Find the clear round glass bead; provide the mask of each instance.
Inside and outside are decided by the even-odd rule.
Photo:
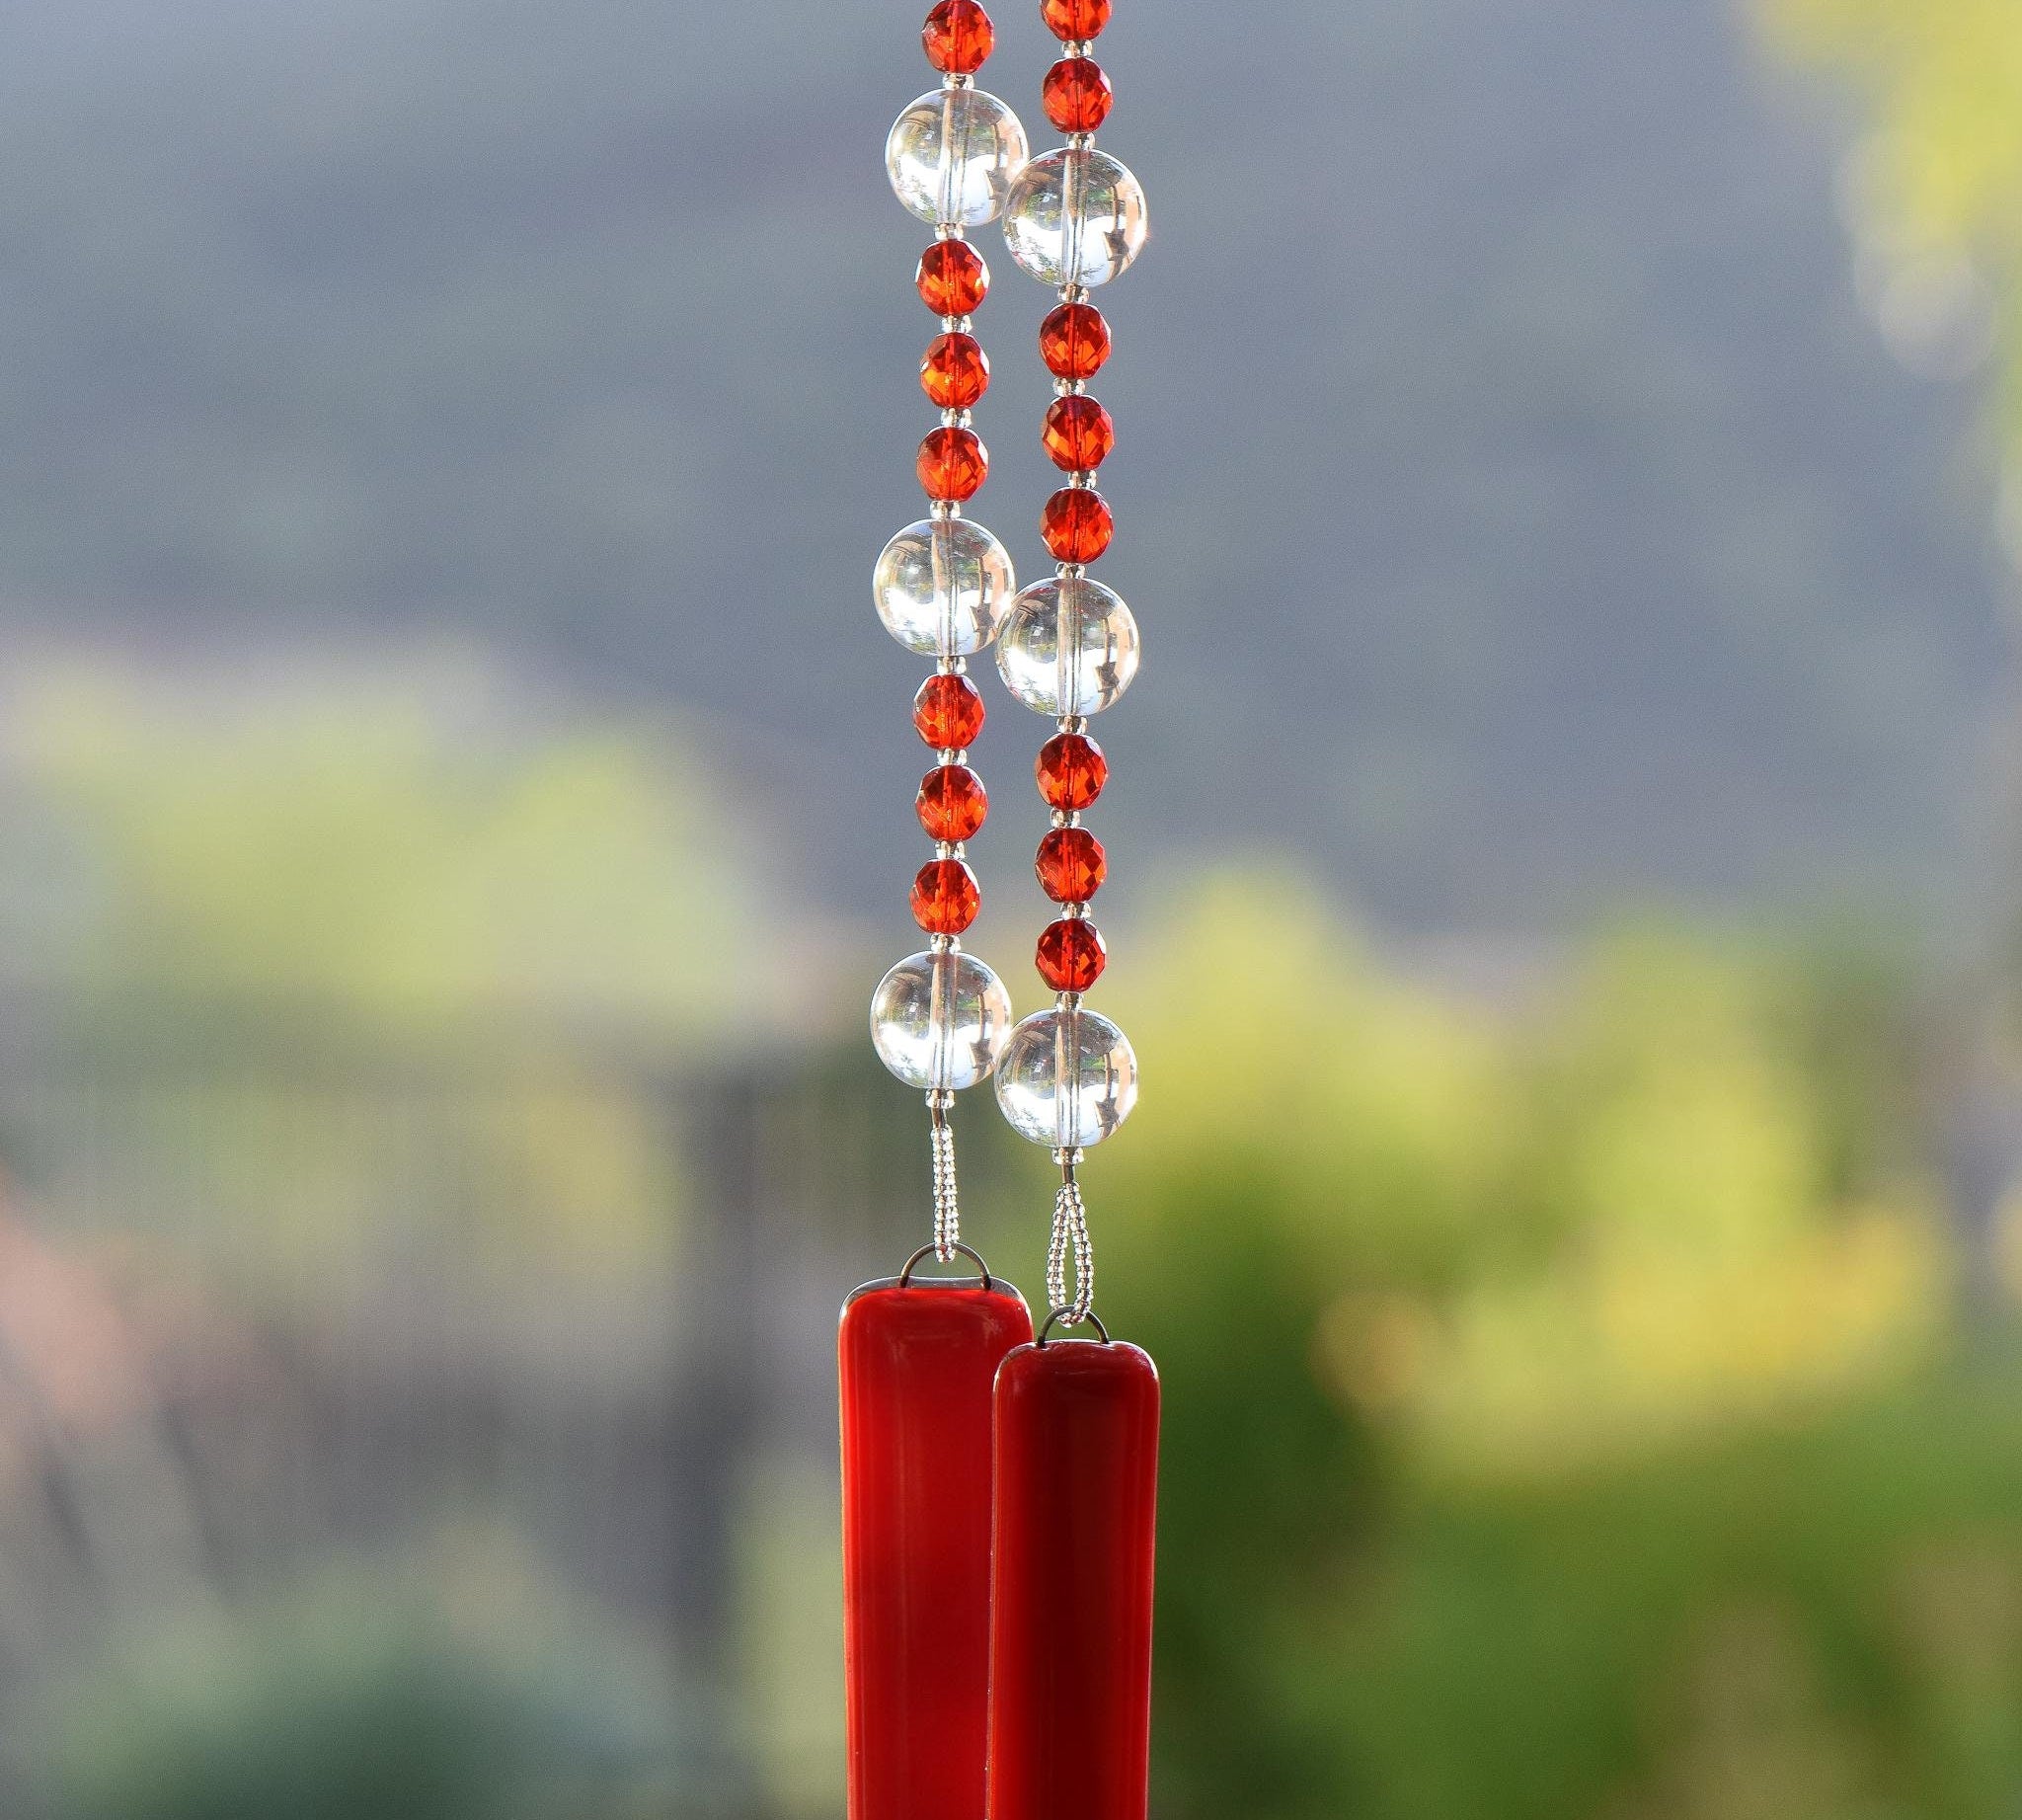
[[[1140,634],[1128,607],[1114,591],[1085,575],[1049,578],[1019,593],[998,631],[997,664],[1007,689],[1025,706],[1050,717],[1092,715],[1110,706],[1125,692],[1138,670]]]
[[[990,1076],[1002,1052],[1013,1020],[1008,990],[989,967],[967,952],[916,952],[888,971],[873,994],[870,1017],[873,1044],[888,1069],[907,1085],[926,1090],[963,1089]]]
[[[1004,233],[1010,255],[1023,270],[1050,285],[1099,286],[1119,276],[1134,261],[1148,234],[1147,206],[1141,185],[1123,163],[1096,147],[1064,147],[1032,159],[1017,176],[1004,208]]]
[[[885,162],[894,192],[907,209],[929,223],[972,226],[990,222],[1003,211],[1011,184],[1028,159],[1028,138],[1016,115],[1004,101],[973,87],[948,87],[923,95],[900,113],[888,137]]]
[[[1137,1071],[1134,1052],[1119,1027],[1100,1013],[1080,1007],[1041,1011],[1022,1020],[1011,1034],[997,1068],[995,1087],[1001,1111],[1022,1138],[1056,1148],[1084,1147],[1102,1142],[1126,1120],[1137,1099]]]
[[[909,524],[889,542],[874,565],[874,597],[879,617],[891,635],[910,651],[933,657],[967,656],[984,650],[995,638],[1016,592],[1012,559],[995,535],[975,521],[960,518],[929,518]]]

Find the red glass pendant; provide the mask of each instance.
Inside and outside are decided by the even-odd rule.
[[[1159,1393],[1156,1370],[1145,1352],[1121,1342],[1051,1341],[1012,1351],[999,1370],[995,1392],[995,1537],[990,1686],[988,1820],[1146,1820],[1155,1501]]]
[[[1005,1354],[1031,1340],[1031,1319],[1022,1298],[1008,1284],[887,1280],[856,1291],[843,1309],[839,1338],[844,1546],[848,1814],[851,1820],[977,1820],[983,1801],[987,1686],[993,1378]]]

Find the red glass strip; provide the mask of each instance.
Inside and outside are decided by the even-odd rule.
[[[847,1776],[849,1820],[978,1820],[983,1804],[991,1506],[991,1390],[1000,1361],[1032,1336],[1031,1316],[1016,1290],[999,1282],[986,1290],[971,1283],[868,1284],[845,1304],[839,1332],[848,1755]]]
[[[1122,1342],[1056,1341],[1013,1351],[998,1373],[995,1399],[996,1506],[987,1820],[1146,1820],[1159,1385],[1149,1355]]]

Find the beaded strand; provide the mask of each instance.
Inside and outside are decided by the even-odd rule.
[[[1010,557],[995,535],[961,513],[988,477],[989,457],[971,417],[989,384],[989,363],[972,322],[989,287],[988,270],[964,233],[998,216],[1028,150],[1024,130],[1008,105],[974,87],[974,77],[994,46],[991,20],[976,0],[939,0],[925,20],[921,44],[942,85],[905,108],[887,138],[887,172],[901,202],[936,231],[914,274],[916,290],[941,327],[921,357],[918,383],[941,417],[918,445],[914,465],[930,514],[891,539],[874,569],[874,598],[883,624],[901,645],[936,662],[914,698],[912,724],[935,757],[916,792],[914,813],[935,850],[912,880],[908,908],[930,945],[892,968],[874,993],[871,1022],[874,1046],[892,1073],[925,1093],[930,1115],[935,1256],[947,1262],[960,1244],[954,1143],[948,1119],[957,1091],[989,1076],[1012,1019],[1008,994],[992,969],[962,950],[960,937],[979,912],[980,889],[964,847],[987,817],[989,798],[967,752],[985,721],[984,703],[967,673],[967,659],[990,645],[1017,587]]]
[[[1055,572],[1018,594],[999,637],[997,667],[1013,697],[1056,723],[1035,761],[1036,780],[1051,824],[1038,843],[1034,871],[1058,912],[1038,937],[1034,963],[1055,1001],[1014,1029],[995,1076],[999,1106],[1021,1136],[1049,1147],[1061,1172],[1047,1265],[1051,1312],[1070,1326],[1092,1318],[1093,1255],[1077,1171],[1085,1148],[1111,1136],[1134,1105],[1138,1080],[1134,1053],[1121,1029],[1082,1002],[1107,966],[1107,949],[1089,909],[1109,870],[1104,845],[1082,822],[1108,780],[1108,759],[1088,731],[1089,717],[1115,703],[1131,681],[1139,662],[1138,626],[1124,599],[1087,572],[1112,544],[1115,519],[1095,482],[1115,446],[1114,419],[1087,387],[1112,353],[1111,328],[1088,294],[1128,268],[1146,239],[1143,190],[1128,170],[1093,143],[1114,100],[1111,80],[1091,52],[1110,19],[1110,0],[1042,0],[1042,18],[1061,47],[1043,84],[1043,109],[1066,143],[1030,161],[1013,186],[1004,216],[1007,247],[1019,267],[1057,289],[1058,301],[1042,322],[1038,345],[1056,393],[1042,422],[1042,447],[1065,478],[1042,508],[1040,526]]]

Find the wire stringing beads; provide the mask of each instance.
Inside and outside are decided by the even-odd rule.
[[[894,193],[909,211],[930,223],[974,226],[988,223],[1003,213],[1014,178],[1027,162],[1027,137],[1015,113],[997,97],[965,85],[967,75],[954,75],[949,85],[918,98],[897,116],[887,140],[886,165]]]
[[[992,644],[1015,593],[1015,573],[1007,550],[989,530],[970,520],[944,516],[917,521],[895,534],[877,560],[873,578],[874,603],[888,632],[910,651],[938,659],[976,654]]]
[[[1060,574],[1033,585],[1017,595],[999,631],[997,666],[1006,687],[1017,700],[1035,712],[1056,718],[1081,718],[1100,712],[1119,700],[1136,674],[1140,656],[1138,627],[1127,603],[1106,585],[1078,573],[1078,565],[1062,564]]]
[[[1024,1139],[1058,1149],[1078,1149],[1099,1144],[1114,1133],[1134,1106],[1137,1091],[1136,1061],[1128,1041],[1111,1020],[1089,1009],[1077,1007],[1040,1012],[1019,1024],[999,1063],[996,1078],[999,1103],[1008,1121]],[[1075,918],[1063,926],[1094,931],[1088,923]]]
[[[992,1498],[991,1393],[1000,1361],[1033,1335],[1027,1305],[962,1242],[952,1111],[957,1092],[991,1075],[1013,1025],[1010,996],[994,971],[959,945],[978,911],[980,889],[963,847],[988,815],[988,797],[967,754],[986,716],[965,662],[991,646],[1017,593],[1013,564],[1001,541],[961,513],[988,476],[988,455],[969,417],[989,387],[989,362],[970,319],[988,291],[988,270],[963,230],[997,217],[1028,149],[1017,116],[972,81],[993,46],[993,24],[976,0],[941,0],[926,17],[920,43],[944,84],[901,112],[887,141],[887,171],[901,203],[936,229],[915,271],[916,291],[940,324],[919,360],[917,382],[938,415],[913,456],[930,514],[893,535],[873,565],[873,600],[880,621],[898,643],[936,666],[912,700],[912,724],[934,756],[913,803],[933,852],[912,878],[908,907],[930,945],[894,965],[875,988],[869,1017],[874,1050],[892,1073],[927,1098],[932,1232],[896,1277],[864,1286],[845,1303],[838,1334],[843,1512],[849,1820],[977,1820],[984,1802]],[[974,1278],[918,1277],[924,1259],[948,1263],[965,1254],[978,1267]]]
[[[1111,355],[1110,329],[1086,292],[1124,273],[1144,244],[1147,211],[1136,178],[1090,140],[1110,112],[1114,90],[1090,51],[1110,17],[1110,0],[1042,0],[1042,17],[1063,47],[1045,84],[1046,114],[1070,141],[1033,160],[1014,182],[1003,227],[1017,265],[1060,291],[1038,337],[1056,394],[1041,428],[1044,450],[1066,478],[1042,509],[1041,532],[1058,568],[1017,595],[998,634],[998,671],[1015,699],[1057,722],[1034,767],[1051,824],[1037,845],[1035,874],[1059,910],[1038,938],[1034,962],[1056,1001],[1014,1029],[994,1076],[998,1105],[1017,1134],[1050,1149],[1059,1170],[1047,1257],[1048,1314],[1034,1343],[1008,1354],[996,1377],[988,1820],[1146,1820],[1159,1380],[1147,1354],[1112,1338],[1096,1311],[1093,1245],[1079,1172],[1086,1151],[1117,1132],[1137,1098],[1137,1061],[1122,1029],[1082,1001],[1103,974],[1108,952],[1088,910],[1109,870],[1102,842],[1081,822],[1107,786],[1109,759],[1088,733],[1087,718],[1118,701],[1139,667],[1138,625],[1121,596],[1084,571],[1111,548],[1115,520],[1093,484],[1116,444],[1115,422],[1086,387]],[[1095,1340],[1051,1337],[1087,1325]]]
[[[1136,178],[1115,158],[1092,147],[1071,145],[1031,160],[1013,184],[1004,209],[1006,245],[1013,259],[1032,276],[1049,284],[1095,287],[1117,278],[1137,257],[1149,233],[1144,194]]]

